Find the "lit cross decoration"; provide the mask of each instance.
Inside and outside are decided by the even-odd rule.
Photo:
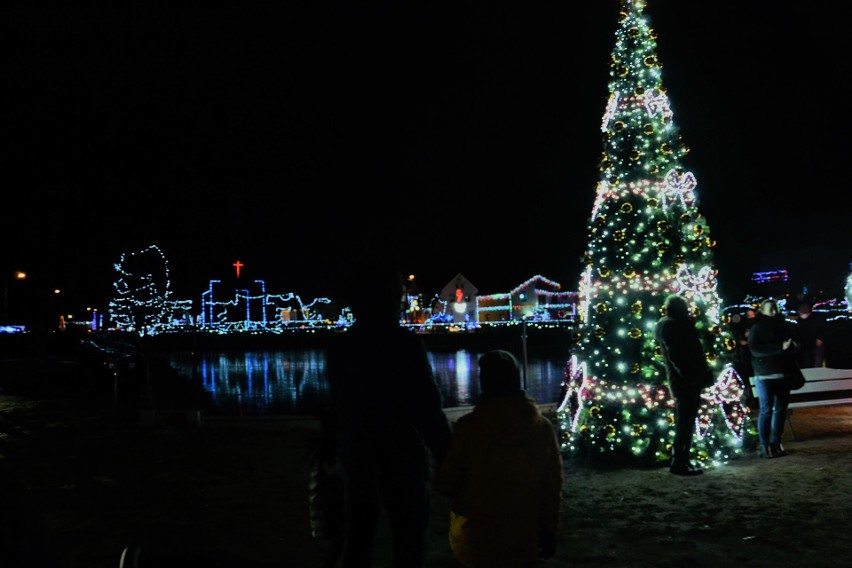
[[[671,169],[665,174],[660,191],[664,210],[668,206],[667,199],[672,200],[678,199],[683,207],[685,209],[695,201],[694,189],[698,185],[695,177],[690,171],[680,176],[675,169]]]
[[[236,269],[236,277],[239,278],[241,269],[241,268],[245,265],[238,260],[236,262],[232,264]]]
[[[652,117],[659,113],[663,115],[665,118],[670,119],[673,115],[668,97],[664,94],[659,94],[652,91],[645,94],[645,107],[649,116]]]

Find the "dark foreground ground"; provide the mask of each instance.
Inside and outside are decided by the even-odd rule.
[[[142,547],[142,566],[257,567],[320,567],[326,544],[311,537],[308,514],[308,467],[303,453],[319,426],[310,418],[209,420],[196,427],[182,415],[166,417],[154,424],[119,411],[110,397],[97,395],[71,380],[78,372],[64,374],[56,364],[26,372],[19,365],[4,365],[0,387],[0,567],[116,568],[122,548],[134,542]],[[790,456],[769,461],[749,454],[695,479],[672,476],[666,469],[599,471],[568,460],[565,465],[565,500],[558,556],[542,566],[636,567],[823,567],[852,565],[852,540],[848,535],[852,511],[852,406],[797,410],[793,416],[797,439],[786,438]],[[429,568],[455,566],[446,541],[449,502],[437,495],[429,533]],[[383,525],[378,544],[376,567],[390,566],[387,527]]]

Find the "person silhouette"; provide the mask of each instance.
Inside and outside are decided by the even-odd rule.
[[[449,539],[451,548],[458,562],[466,568],[532,567],[539,558],[548,559],[555,554],[563,491],[563,465],[558,441],[551,421],[541,414],[534,400],[527,397],[521,386],[521,377],[517,358],[507,350],[492,350],[479,359],[481,398],[472,411],[456,421],[449,451],[446,458],[439,466],[436,477],[436,490],[452,499]]]
[[[391,262],[381,259],[358,259],[344,272],[341,279],[355,322],[331,342],[327,349],[327,374],[335,416],[344,493],[344,538],[341,563],[344,568],[367,567],[372,565],[378,521],[382,510],[386,512],[391,532],[393,564],[395,568],[415,568],[424,565],[426,534],[431,509],[432,475],[436,466],[445,456],[451,438],[451,424],[442,408],[442,397],[424,345],[416,333],[399,325],[405,287],[402,274]]]
[[[320,420],[320,433],[309,441],[305,454],[309,467],[309,507],[311,527],[311,533],[314,538],[325,542],[327,546],[322,568],[336,568],[342,552],[345,526],[343,481],[338,454],[337,431],[334,413],[329,406],[323,406],[318,409],[318,416]]]
[[[797,310],[798,318],[794,327],[794,337],[800,348],[796,353],[797,364],[801,368],[807,368],[822,367],[824,362],[824,320],[818,315],[813,313],[811,303],[802,303]]]
[[[794,357],[798,347],[791,324],[780,314],[777,302],[770,297],[760,302],[756,321],[749,331],[749,341],[759,400],[758,431],[760,446],[760,455],[765,458],[776,458],[788,455],[781,442],[788,410],[790,395],[790,387],[784,379],[784,357]]]
[[[671,294],[665,298],[664,307],[665,314],[658,322],[655,329],[655,338],[663,353],[669,389],[675,401],[675,436],[672,450],[671,473],[684,476],[700,475],[704,470],[692,466],[690,462],[690,452],[696,419],[700,404],[702,391],[713,384],[714,380],[710,369],[686,299],[676,294]]]

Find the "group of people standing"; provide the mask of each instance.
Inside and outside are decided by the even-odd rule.
[[[789,455],[781,442],[788,411],[791,389],[785,377],[785,370],[792,366],[807,368],[823,366],[824,358],[821,322],[813,313],[811,305],[803,302],[797,309],[798,317],[793,324],[781,313],[776,300],[769,298],[761,301],[752,324],[745,329],[746,345],[749,357],[746,377],[754,376],[759,408],[757,427],[760,455],[765,458],[776,458]]]
[[[760,302],[756,311],[748,310],[745,315],[736,317],[734,333],[737,342],[736,371],[747,381],[754,376],[757,393],[755,401],[747,384],[744,402],[751,407],[757,402],[757,431],[760,455],[765,458],[776,458],[789,455],[781,443],[787,416],[791,389],[785,377],[785,370],[790,365],[802,368],[823,366],[821,330],[809,304],[803,303],[798,309],[798,319],[794,325],[781,314],[776,300],[768,298]],[[714,382],[686,299],[673,293],[667,297],[664,304],[664,314],[657,324],[655,337],[663,352],[669,387],[676,404],[675,433],[670,471],[675,474],[689,476],[699,475],[702,471],[691,464],[688,457],[702,391]]]
[[[799,349],[799,344],[794,340],[792,330],[787,322],[779,313],[777,302],[771,299],[766,299],[760,303],[754,324],[748,330],[748,346],[758,394],[759,410],[757,425],[760,455],[765,458],[775,458],[784,456],[788,453],[781,444],[790,396],[790,388],[785,379],[785,359],[795,359],[795,354]]]
[[[460,568],[531,567],[555,554],[563,490],[563,464],[555,428],[522,389],[520,367],[514,355],[502,350],[489,351],[479,359],[481,399],[471,412],[451,424],[443,410],[441,395],[422,340],[399,326],[399,313],[406,285],[400,273],[387,265],[359,265],[358,274],[347,280],[350,306],[357,321],[327,349],[327,366],[332,404],[329,422],[335,426],[336,478],[340,484],[336,526],[312,517],[313,526],[328,529],[332,543],[326,567],[365,568],[372,566],[380,512],[385,511],[391,532],[394,568],[423,567],[426,556],[426,538],[434,491],[451,499],[448,541]],[[699,476],[703,471],[690,462],[690,450],[703,390],[715,383],[686,298],[673,293],[664,300],[664,314],[656,325],[655,338],[663,352],[669,389],[675,401],[675,431],[670,472],[682,476]],[[781,365],[786,356],[805,352],[772,298],[762,301],[741,339],[757,382],[759,405],[758,428],[761,456],[772,458],[788,455],[781,442],[790,393],[783,380]],[[375,365],[376,358],[384,358],[384,365]]]
[[[365,568],[373,565],[374,547],[381,511],[385,512],[391,532],[393,567],[417,568],[424,566],[433,491],[451,500],[448,541],[460,568],[515,568],[535,566],[539,559],[554,556],[562,500],[563,464],[555,428],[522,389],[520,368],[516,357],[507,351],[494,350],[479,359],[481,399],[472,412],[451,423],[443,410],[442,398],[422,340],[399,326],[399,315],[405,289],[403,276],[390,265],[360,263],[346,281],[348,300],[356,322],[327,349],[327,365],[332,405],[330,420],[336,430],[337,479],[342,485],[335,511],[312,511],[312,524],[332,541],[326,567]],[[339,515],[339,524],[322,522],[321,514]],[[313,455],[317,467],[325,466],[321,456]],[[374,363],[379,357],[385,361],[380,367]]]

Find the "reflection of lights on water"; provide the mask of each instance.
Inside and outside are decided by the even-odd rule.
[[[430,360],[442,391],[445,406],[459,406],[472,405],[478,402],[480,393],[478,360],[484,353],[460,350],[453,353],[430,353]],[[548,403],[557,402],[564,374],[565,362],[557,358],[551,359],[530,359],[528,363],[526,385],[526,394],[540,403]]]
[[[248,352],[237,354],[203,354],[196,363],[194,375],[192,357],[185,354],[172,356],[170,363],[181,375],[198,379],[217,405],[226,414],[236,405],[241,413],[260,414],[274,413],[283,415],[314,412],[319,404],[328,397],[325,375],[325,361],[324,352],[319,350]]]
[[[311,414],[328,400],[329,392],[325,372],[325,350],[307,349],[294,351],[248,352],[238,354],[216,353],[203,354],[196,360],[194,374],[192,357],[188,354],[171,355],[169,362],[180,375],[198,380],[210,395],[222,414],[231,415],[236,407],[246,414],[273,415]],[[479,399],[478,360],[482,353],[458,350],[449,352],[428,353],[429,360],[435,372],[446,406],[474,405]],[[563,376],[564,362],[557,359],[543,360],[529,360],[527,384],[527,394],[540,402],[555,402]],[[379,358],[376,365],[383,364]]]
[[[477,393],[471,391],[471,379],[473,355],[465,350],[461,350],[450,353],[429,353],[429,360],[442,393],[445,405],[464,405],[471,404]],[[478,372],[474,380],[478,381]]]
[[[456,351],[455,358],[456,400],[463,400],[472,398],[471,393],[472,388],[471,379],[471,354],[465,350]],[[477,374],[477,382],[478,380],[478,372]]]

